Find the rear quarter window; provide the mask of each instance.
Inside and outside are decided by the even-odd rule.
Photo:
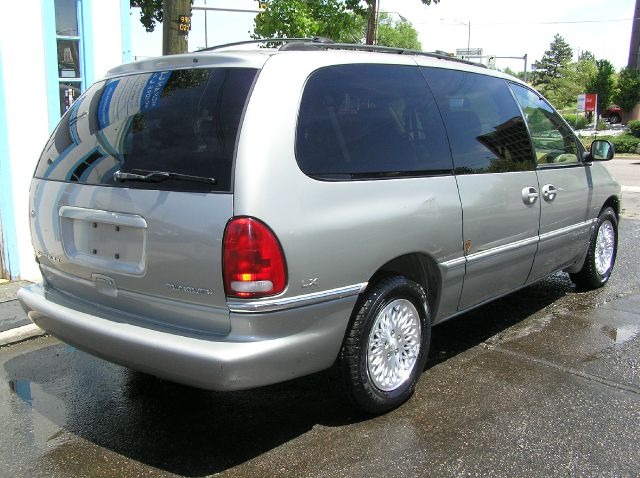
[[[333,66],[316,70],[308,79],[302,97],[296,133],[296,157],[300,168],[305,174],[318,179],[333,180],[370,179],[391,177],[452,174],[451,157],[443,125],[433,98],[418,68],[398,65],[354,64]]]
[[[35,174],[37,178],[86,184],[151,189],[197,191],[230,191],[234,151],[242,114],[257,70],[237,68],[200,68],[198,69],[170,70],[119,77],[95,84],[70,108],[61,120],[41,155]],[[215,185],[169,179],[161,182],[116,181],[113,174],[117,171],[144,174],[155,171],[164,171],[185,175],[215,178]]]

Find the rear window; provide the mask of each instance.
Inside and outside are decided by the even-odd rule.
[[[452,160],[443,125],[434,99],[417,67],[396,65],[354,64],[327,67],[318,70],[311,75],[306,85],[301,102],[296,135],[296,157],[301,170],[312,178],[329,180],[371,179],[391,177],[452,174]]]
[[[171,70],[127,76],[96,83],[70,108],[61,120],[41,155],[35,174],[38,178],[95,185],[122,186],[133,188],[192,191],[230,191],[234,151],[241,118],[257,69],[208,68],[204,69]],[[141,175],[159,171],[215,179],[213,184],[199,181],[170,179],[148,182],[114,179],[114,173],[119,172]]]

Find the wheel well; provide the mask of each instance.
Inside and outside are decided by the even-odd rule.
[[[601,210],[601,211],[608,207],[611,207],[614,211],[616,215],[616,216],[619,220],[620,212],[620,199],[615,196],[610,196],[605,202]]]
[[[421,285],[426,292],[428,303],[432,318],[436,316],[436,307],[439,302],[442,281],[439,269],[435,260],[425,254],[419,253],[410,253],[396,258],[388,262],[378,269],[372,277],[370,282],[375,282],[379,277],[391,274],[398,274]]]

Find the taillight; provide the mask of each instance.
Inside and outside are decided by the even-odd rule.
[[[223,263],[224,282],[226,295],[230,297],[249,298],[268,296],[277,294],[283,291],[286,285],[286,266],[283,253],[275,234],[263,223],[256,219],[245,217],[239,217],[231,220],[227,225],[224,236]]]

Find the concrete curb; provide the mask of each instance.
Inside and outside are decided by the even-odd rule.
[[[19,327],[4,332],[0,332],[0,347],[12,344],[46,334],[46,332],[34,324],[30,324]]]

